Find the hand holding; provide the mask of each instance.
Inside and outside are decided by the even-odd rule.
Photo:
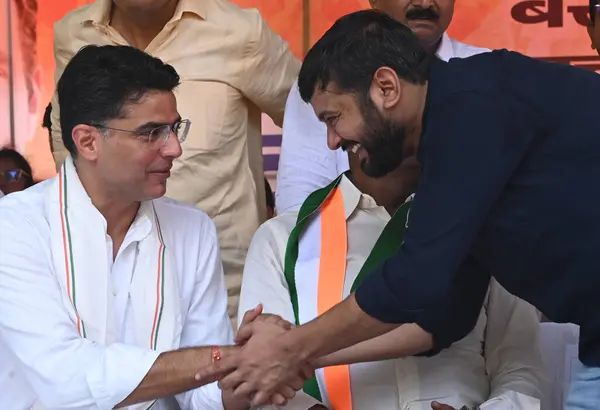
[[[217,375],[230,373],[219,382],[219,386],[224,390],[232,389],[235,396],[240,398],[253,396],[251,404],[255,406],[269,404],[272,398],[278,393],[288,399],[294,398],[296,392],[302,388],[305,380],[312,376],[313,369],[299,357],[298,353],[288,340],[282,337],[287,331],[272,323],[264,321],[257,321],[248,324],[238,333],[238,337],[248,341],[239,352],[230,357],[226,357],[200,370],[196,376],[197,380],[209,379]]]
[[[262,321],[276,325],[285,330],[290,330],[293,326],[292,324],[278,315],[272,314],[262,314],[263,308],[261,304],[260,304],[252,310],[247,311],[244,315],[235,339],[236,344],[243,345],[248,341],[248,337],[243,337],[246,333],[243,328],[247,326],[251,323]]]

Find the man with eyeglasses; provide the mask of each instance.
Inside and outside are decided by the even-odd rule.
[[[217,385],[194,380],[195,371],[201,366],[235,353],[231,325],[227,313],[227,297],[215,227],[205,212],[163,197],[174,160],[182,154],[182,146],[192,123],[180,117],[173,91],[181,80],[173,67],[134,48],[122,46],[87,46],[77,53],[66,67],[57,87],[63,143],[70,153],[56,177],[0,200],[0,304],[2,311],[0,318],[0,409],[19,410],[34,408],[69,409],[110,409],[123,406],[132,409],[209,409],[246,410],[248,403],[218,389]]]

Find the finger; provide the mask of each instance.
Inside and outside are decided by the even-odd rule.
[[[254,323],[256,322],[252,322],[244,326],[239,329],[236,338],[236,343],[238,339],[239,340],[245,341],[249,340],[252,335],[254,331]]]
[[[307,364],[306,364],[301,367],[300,371],[300,375],[304,381],[312,379],[315,375],[314,369],[311,365]]]
[[[206,384],[211,383],[216,380],[220,375],[225,374],[231,372],[237,368],[237,360],[234,355],[214,362],[209,365],[202,368],[196,373],[195,378],[198,381],[200,381]]]
[[[285,406],[287,404],[288,400],[283,394],[279,393],[275,393],[275,394],[271,396],[271,403],[279,407]]]
[[[287,404],[287,400],[284,396],[279,393],[276,393],[271,396],[271,404],[277,405],[280,406],[284,406]]]
[[[293,326],[290,322],[282,318],[280,318],[280,319],[277,323],[277,325],[286,330],[291,330]]]
[[[252,384],[247,382],[243,382],[234,389],[233,392],[234,396],[241,399],[250,399],[254,394],[256,390]]]
[[[270,403],[269,402],[270,397],[267,393],[260,391],[258,392],[257,392],[255,396],[252,398],[251,403],[252,406],[263,406]]]
[[[245,380],[241,371],[235,371],[222,378],[219,382],[219,387],[223,390],[233,390],[237,388],[241,385],[244,384]]]
[[[304,385],[305,381],[304,379],[300,377],[297,377],[293,379],[287,385],[295,391],[298,391],[302,389]]]
[[[290,330],[292,325],[288,321],[277,315],[264,315],[260,317],[265,321],[265,322],[274,324],[286,330]]]
[[[244,315],[241,323],[238,328],[241,328],[257,319],[262,313],[263,308],[262,304],[258,304],[254,309],[247,311]]]
[[[283,395],[285,398],[289,400],[296,396],[296,390],[289,386],[282,386],[279,390],[279,394]]]

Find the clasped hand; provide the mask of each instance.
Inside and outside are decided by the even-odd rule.
[[[295,352],[285,334],[294,326],[279,316],[263,314],[261,305],[245,314],[236,337],[236,343],[243,346],[240,350],[232,355],[214,363],[210,366],[200,370],[196,377],[198,380],[207,379],[213,379],[220,376],[219,387],[223,390],[231,390],[237,398],[250,400],[253,406],[272,404],[281,406],[286,404],[288,400],[295,396],[296,391],[302,389],[304,382],[314,376],[314,369]]]

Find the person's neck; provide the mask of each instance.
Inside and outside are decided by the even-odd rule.
[[[125,9],[120,7],[113,3],[111,10],[111,14],[110,25],[121,34],[130,45],[141,50],[145,50],[148,46],[161,31],[169,20],[173,17],[179,0],[172,0],[163,7],[159,9]]]
[[[399,167],[385,176],[380,178],[372,178],[365,175],[359,168],[352,171],[352,180],[355,186],[364,194],[371,196],[379,206],[383,206],[391,215],[405,202],[408,197],[416,191],[419,175],[419,165],[415,156],[404,160]]]
[[[442,37],[434,41],[421,41],[421,44],[428,54],[436,54],[441,45],[442,40],[443,38]]]
[[[82,185],[90,198],[92,203],[105,218],[107,225],[107,234],[112,238],[117,250],[121,244],[125,236],[137,214],[140,206],[140,202],[126,199],[127,198],[117,192],[108,190],[102,186],[101,180],[91,173],[91,169],[86,166],[76,166],[77,172]]]

